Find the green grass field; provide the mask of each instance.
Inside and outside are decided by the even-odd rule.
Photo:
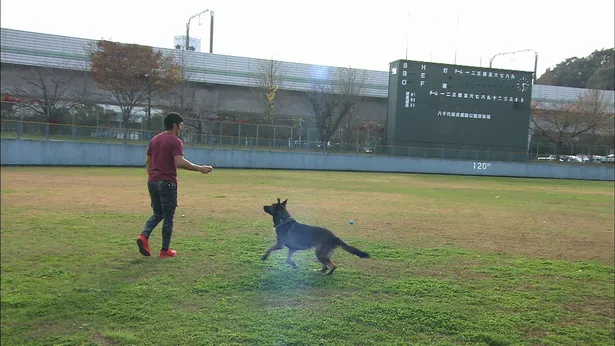
[[[615,340],[614,319],[614,183],[422,175],[217,169],[211,176],[181,170],[177,213],[172,247],[180,253],[176,259],[145,258],[138,253],[135,241],[150,213],[144,169],[96,168],[2,168],[1,190],[1,301],[2,345],[496,345],[612,345]],[[373,258],[361,259],[338,249],[333,259],[339,269],[329,277],[311,271],[319,267],[312,250],[296,254],[297,271],[284,264],[285,251],[274,252],[264,263],[260,257],[275,240],[271,222],[261,206],[288,197],[288,209],[298,221],[327,226],[348,243],[370,253]],[[162,235],[157,227],[150,240],[154,253],[159,250]]]

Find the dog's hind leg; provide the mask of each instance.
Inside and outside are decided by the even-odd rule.
[[[335,250],[335,247],[327,249],[329,251],[326,251],[324,258],[329,269],[329,271],[324,275],[329,275],[333,273],[336,270],[337,266],[337,265],[332,262],[331,259],[332,256]]]
[[[295,263],[292,259],[292,256],[295,254],[296,250],[289,249],[288,252],[286,262],[287,263],[294,269],[298,268],[297,267]]]
[[[322,267],[320,271],[324,273],[326,272],[326,275],[332,274],[335,270],[337,267],[330,259],[333,249],[332,249],[328,247],[323,247],[316,250],[316,255],[318,259],[322,264]],[[329,269],[328,273],[327,269]]]
[[[334,263],[329,260],[329,268],[332,268],[324,275],[329,275],[333,274],[333,273],[337,267]]]
[[[326,264],[323,263],[321,268],[319,269],[313,269],[314,272],[322,272],[322,273],[326,272],[328,268]]]
[[[328,267],[326,262],[324,259],[322,248],[320,247],[321,248],[316,248],[315,253],[316,256],[318,260],[321,264],[322,265],[320,269],[314,269],[314,272],[321,272],[323,273],[327,271]]]
[[[282,249],[282,245],[281,245],[278,243],[276,243],[276,244],[269,248],[261,258],[261,260],[266,260],[272,251],[274,251]]]
[[[329,271],[324,275],[329,275],[331,274],[336,270],[337,266],[327,257],[326,261],[329,268]]]
[[[319,257],[319,260],[323,263],[321,269],[316,269],[313,271],[319,271],[323,273],[327,273],[324,275],[329,275],[333,273],[336,269],[337,267],[329,258],[325,257],[321,259]]]

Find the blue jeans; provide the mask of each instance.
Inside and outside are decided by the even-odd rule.
[[[151,201],[151,205],[153,210],[153,214],[146,222],[142,233],[148,240],[154,228],[163,220],[162,231],[162,250],[166,250],[169,248],[173,229],[173,223],[175,212],[177,205],[177,185],[170,181],[158,181],[154,182],[148,182],[148,189]]]

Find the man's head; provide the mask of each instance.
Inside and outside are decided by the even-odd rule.
[[[165,130],[170,131],[177,136],[178,136],[181,131],[183,128],[183,118],[179,113],[175,112],[170,112],[165,116],[164,121]]]

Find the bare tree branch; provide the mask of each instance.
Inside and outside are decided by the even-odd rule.
[[[281,104],[279,101],[278,93],[285,77],[281,69],[281,62],[271,59],[269,60],[259,60],[258,65],[252,76],[254,83],[252,90],[256,93],[259,104],[258,111],[262,118],[260,121],[265,124],[276,124],[281,113]]]
[[[604,91],[587,89],[577,97],[577,99],[574,103],[566,104],[551,104],[536,102],[532,105],[532,122],[536,132],[540,134],[556,145],[556,148],[563,145],[571,143],[582,135],[589,132],[593,132],[607,126],[609,122],[612,122],[613,115],[608,109],[604,100]]]
[[[337,68],[333,71],[331,83],[321,80],[313,80],[311,90],[307,93],[309,107],[314,117],[321,141],[326,145],[340,129],[342,124],[346,123],[350,123],[356,114],[357,105],[361,102],[366,90],[366,84],[367,80],[366,71],[349,68]]]
[[[217,117],[219,107],[214,101],[208,100],[203,100],[205,101],[196,102],[193,111],[185,115],[185,124],[189,132],[193,132],[198,135],[199,142],[204,139],[203,135],[210,132],[211,120]]]
[[[187,60],[187,55],[181,50],[177,63],[179,67],[181,79],[174,87],[161,94],[165,104],[161,108],[167,111],[177,111],[183,114],[185,121],[186,129],[186,133],[195,133],[202,139],[201,135],[205,133],[209,119],[214,117],[217,113],[219,108],[216,101],[205,99],[198,99],[194,88],[191,84],[192,70],[194,65]]]
[[[60,116],[72,109],[82,107],[87,100],[88,96],[88,89],[81,87],[80,79],[85,86],[84,75],[75,71],[59,70],[55,70],[49,67],[36,68],[32,67],[23,71],[15,71],[16,74],[20,75],[20,83],[4,88],[3,93],[9,94],[21,100],[19,101],[18,108],[31,110],[35,118],[51,123],[58,122]]]

